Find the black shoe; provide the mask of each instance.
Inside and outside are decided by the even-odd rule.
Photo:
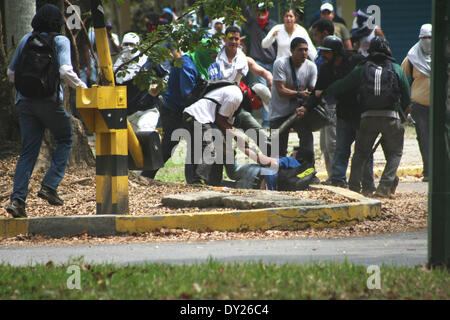
[[[47,200],[49,204],[57,206],[62,206],[64,202],[58,195],[56,191],[46,186],[42,186],[40,191],[39,191],[37,195],[41,198]]]
[[[391,193],[391,188],[387,188],[378,186],[378,187],[374,195],[377,197],[386,198],[390,198],[392,194]]]
[[[343,181],[334,181],[333,179],[332,183],[332,187],[333,186],[344,188],[348,188],[348,186],[347,182]]]
[[[320,180],[318,177],[314,176],[312,179],[310,184],[320,184],[321,181]]]
[[[9,213],[15,218],[25,218],[27,217],[25,209],[25,204],[21,201],[17,199],[13,199],[10,203],[6,210]]]

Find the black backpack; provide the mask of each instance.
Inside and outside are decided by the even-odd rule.
[[[56,33],[50,33],[47,35],[41,34],[37,32],[33,32],[27,40],[21,53],[17,64],[15,67],[15,88],[24,96],[30,98],[46,98],[58,91],[60,81],[59,72],[59,64],[57,58],[54,42],[54,37],[60,34]]]
[[[391,61],[385,60],[382,64],[377,64],[372,61],[367,61],[364,65],[363,76],[363,80],[358,94],[359,102],[363,110],[386,109],[390,109],[394,110],[397,103],[398,103],[400,96],[399,82],[397,74],[396,74]]]
[[[195,86],[191,92],[187,97],[188,104],[186,105],[188,106],[194,103],[205,96],[207,93],[219,88],[226,86],[233,85],[235,84],[233,83],[225,80],[211,81],[204,80],[203,78],[199,77],[198,76]]]
[[[306,165],[302,165],[295,168],[280,168],[278,172],[277,183],[277,191],[294,191],[303,190],[307,189],[313,180],[316,175],[316,171],[313,167]]]

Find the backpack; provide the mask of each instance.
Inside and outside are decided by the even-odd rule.
[[[293,191],[304,190],[308,188],[316,174],[315,169],[307,165],[302,165],[295,168],[280,168],[278,173],[277,182],[277,191]]]
[[[22,51],[15,69],[15,88],[24,96],[30,98],[46,98],[58,91],[60,81],[59,72],[59,64],[57,58],[54,42],[54,37],[60,34],[55,33],[51,33],[44,35],[37,32],[33,32],[26,42]]]
[[[394,109],[400,98],[400,92],[398,80],[398,77],[393,67],[392,62],[385,60],[385,62],[381,64],[377,64],[372,61],[367,61],[364,66],[363,75],[363,80],[358,95],[361,106],[364,110],[383,109]]]
[[[200,77],[198,77],[195,85],[193,89],[189,95],[187,96],[188,106],[194,103],[205,96],[207,93],[214,90],[225,86],[234,85],[234,83],[227,81],[223,80],[215,81],[207,81]]]

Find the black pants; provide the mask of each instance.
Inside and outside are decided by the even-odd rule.
[[[297,133],[298,137],[300,141],[300,147],[299,152],[308,155],[304,160],[309,162],[313,167],[315,162],[314,159],[314,146],[313,135],[311,131],[303,126],[298,122],[294,122],[291,128],[293,128]],[[287,154],[288,141],[289,137],[290,128],[284,132],[279,135],[279,157],[285,157]],[[291,115],[279,118],[270,121],[270,128],[275,129],[279,128]],[[271,141],[272,147],[273,149],[277,143],[275,141]],[[272,156],[276,156],[273,153],[276,150],[272,150]]]
[[[163,136],[161,144],[162,154],[163,158],[163,162],[166,163],[170,159],[172,154],[172,150],[178,145],[179,139],[172,140],[172,133],[177,129],[182,128],[182,124],[183,120],[182,117],[182,113],[176,112],[169,109],[165,107],[160,107],[160,122],[163,132]],[[156,175],[158,170],[148,170],[142,172],[142,175],[153,179]]]

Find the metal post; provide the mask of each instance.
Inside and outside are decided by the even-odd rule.
[[[429,197],[428,242],[428,267],[445,266],[450,267],[450,144],[450,104],[448,98],[450,91],[449,83],[450,61],[450,26],[449,22],[450,16],[450,3],[446,0],[433,0],[433,18],[432,23],[433,29],[432,49],[431,109],[430,115],[431,147]]]

